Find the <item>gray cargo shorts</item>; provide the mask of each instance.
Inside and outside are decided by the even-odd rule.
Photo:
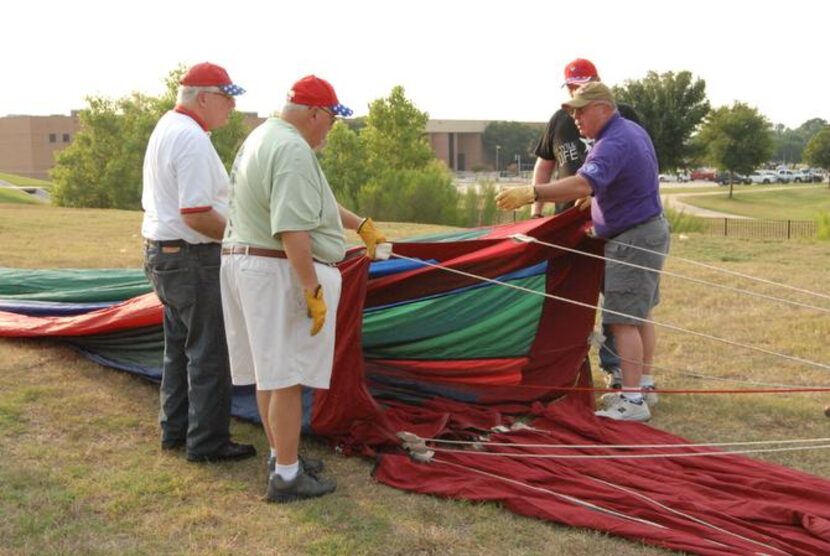
[[[649,270],[637,268],[615,262],[620,261],[656,270],[662,270],[669,249],[670,239],[669,224],[662,214],[630,228],[607,241],[605,248],[606,265],[604,283],[603,323],[608,324],[643,324],[634,318],[645,319],[659,302],[659,293],[660,273]],[[610,313],[605,311],[613,311],[622,315]]]

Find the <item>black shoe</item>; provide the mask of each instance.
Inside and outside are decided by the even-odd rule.
[[[303,471],[302,466],[297,476],[293,480],[285,482],[277,473],[271,474],[268,485],[266,496],[267,501],[277,503],[284,503],[323,496],[332,492],[336,489],[336,482],[331,479],[324,479],[310,474]]]
[[[163,440],[161,443],[161,449],[165,451],[171,451],[184,449],[186,445],[186,441],[181,439],[176,439],[174,440]]]
[[[191,462],[210,462],[247,459],[256,455],[256,450],[253,445],[245,444],[238,444],[229,440],[225,445],[218,450],[210,454],[187,454],[187,460]]]
[[[321,459],[313,458],[305,458],[301,455],[298,455],[298,460],[303,469],[308,473],[314,475],[321,473],[324,469],[324,463]],[[275,472],[276,462],[276,457],[268,455],[267,464],[267,469],[268,477]]]

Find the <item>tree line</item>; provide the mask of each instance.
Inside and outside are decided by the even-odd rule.
[[[435,157],[426,137],[428,116],[407,99],[403,87],[395,86],[388,96],[372,101],[367,117],[336,123],[328,137],[328,144],[318,157],[338,199],[344,206],[383,220],[470,226],[492,223],[498,214],[492,201],[495,185],[484,182],[460,195],[448,168]],[[670,171],[695,165],[705,164],[736,173],[747,173],[776,156],[792,162],[797,156],[808,164],[830,170],[830,128],[824,120],[814,118],[795,130],[772,126],[758,110],[740,102],[712,110],[706,97],[705,82],[686,71],[661,73],[649,72],[645,78],[613,88],[618,101],[635,107],[654,143],[661,171]],[[80,129],[73,143],[59,154],[52,176],[54,182],[53,201],[61,206],[140,209],[142,163],[146,145],[156,121],[174,106],[177,86],[185,68],[179,66],[167,76],[165,93],[157,97],[136,93],[117,100],[89,96],[87,108],[79,112]],[[518,156],[530,160],[542,129],[517,122],[491,122],[482,136],[486,153],[500,153],[505,164]],[[235,152],[248,133],[242,114],[234,112],[228,124],[210,135],[225,165],[230,168]]]

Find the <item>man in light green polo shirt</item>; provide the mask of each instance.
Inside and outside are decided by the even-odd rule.
[[[280,118],[270,118],[251,133],[238,152],[231,174],[230,214],[224,240],[221,275],[223,304],[233,380],[236,385],[256,384],[258,407],[271,448],[267,500],[285,502],[325,495],[335,490],[335,481],[321,477],[322,461],[301,458],[298,453],[302,414],[302,386],[327,390],[330,382],[334,348],[336,314],[342,280],[335,264],[343,259],[346,250],[344,227],[356,230],[367,245],[367,256],[374,258],[377,244],[387,241],[369,218],[362,219],[338,204],[313,151],[320,149],[337,117],[352,115],[352,111],[340,103],[330,83],[312,75],[299,80],[290,90]]]

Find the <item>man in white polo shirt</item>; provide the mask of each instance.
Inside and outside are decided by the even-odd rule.
[[[258,407],[271,448],[267,500],[280,503],[325,495],[335,490],[335,481],[321,477],[322,461],[301,458],[298,453],[302,416],[302,387],[328,389],[332,372],[336,316],[341,288],[341,276],[335,264],[345,257],[344,227],[356,230],[367,246],[367,255],[374,259],[376,245],[386,240],[369,219],[362,219],[338,204],[314,153],[322,147],[337,117],[352,115],[352,111],[339,103],[333,87],[326,81],[312,75],[295,82],[279,118],[271,118],[254,130],[241,147],[233,166],[230,216],[222,251],[221,288],[234,384],[256,384]]]
[[[166,450],[185,448],[187,460],[198,462],[243,459],[255,455],[255,447],[231,442],[229,430],[232,387],[222,311],[219,277],[221,243],[226,223],[229,177],[209,137],[210,131],[226,124],[235,104],[234,96],[244,93],[220,66],[205,62],[191,67],[182,79],[175,108],[160,118],[149,140],[144,160],[142,204],[144,211],[142,234],[145,240],[145,271],[164,307],[163,323],[165,343],[162,380],[160,389],[162,448]]]

